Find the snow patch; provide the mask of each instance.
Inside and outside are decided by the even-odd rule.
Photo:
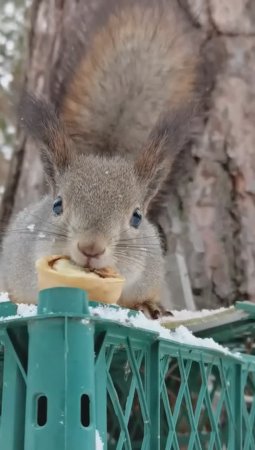
[[[15,12],[15,4],[12,2],[7,2],[4,7],[4,14],[8,17],[13,17],[13,16]]]
[[[2,153],[5,160],[10,161],[13,153],[13,149],[10,145],[6,144],[1,146],[1,153]],[[0,81],[0,83],[4,88],[4,84],[6,80],[6,86],[7,88],[7,84],[12,80],[7,79],[7,77],[2,77]]]
[[[35,316],[37,313],[37,306],[32,304],[18,304],[17,307],[17,316],[20,317],[28,317]]]
[[[10,301],[10,300],[9,296],[7,292],[0,292],[0,303],[6,302]]]
[[[35,224],[31,224],[27,226],[27,229],[32,232],[34,232],[35,226]]]
[[[0,317],[0,320],[12,320],[16,318],[27,317],[35,316],[37,313],[37,307],[36,305],[26,304],[17,304],[17,313],[14,315],[6,317]],[[11,301],[7,292],[0,292],[0,303],[9,302]]]
[[[10,124],[8,126],[7,124],[6,131],[8,135],[14,135],[16,131],[16,129],[14,125]]]
[[[230,355],[241,356],[237,353],[233,353],[227,348],[217,343],[211,338],[201,338],[194,336],[192,332],[182,325],[181,325],[173,331],[165,328],[156,320],[151,320],[145,317],[142,312],[136,312],[134,315],[130,314],[130,310],[126,309],[120,309],[104,305],[93,307],[89,307],[90,315],[96,317],[98,316],[105,320],[109,320],[129,326],[157,333],[160,337],[177,343],[191,345],[216,350],[226,355]],[[37,305],[21,304],[17,304],[17,313],[13,316],[1,318],[3,320],[7,320],[16,318],[36,316],[37,312]],[[10,300],[7,292],[0,292],[0,302],[6,302]],[[192,313],[184,310],[183,316],[192,314],[197,317],[196,312]],[[84,319],[82,321],[85,325],[88,321]]]
[[[222,307],[214,310],[206,310],[206,309],[198,311],[180,310],[182,311],[176,310],[171,310],[173,316],[168,316],[165,318],[161,318],[161,323],[166,322],[171,322],[171,320],[176,321],[176,319],[181,321],[182,320],[184,321],[194,319],[199,319],[213,315],[220,313],[221,313],[227,310],[227,308]]]
[[[104,445],[102,441],[98,430],[96,430],[96,450],[103,450]]]
[[[137,312],[135,316],[130,316],[129,310],[123,309],[116,309],[112,307],[102,305],[95,307],[90,307],[90,312],[92,316],[98,316],[110,320],[124,324],[124,325],[131,326],[158,333],[160,337],[177,343],[202,347],[216,350],[222,353],[231,355],[232,354],[229,349],[217,343],[211,338],[199,338],[193,335],[192,332],[182,325],[178,327],[175,331],[169,330],[165,328],[156,320],[151,320],[145,317],[142,312]]]

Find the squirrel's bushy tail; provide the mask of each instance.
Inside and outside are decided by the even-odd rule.
[[[81,150],[107,154],[122,154],[126,156],[135,157],[162,116],[164,125],[172,133],[171,121],[174,121],[174,127],[179,133],[178,140],[186,134],[187,125],[197,105],[199,97],[199,45],[197,35],[188,24],[184,15],[175,5],[175,1],[167,2],[159,0],[135,2],[131,1],[120,2],[99,29],[92,33],[87,52],[82,57],[74,71],[66,90],[66,94],[61,106],[61,112],[73,137],[80,146]],[[169,151],[175,152],[174,145]]]

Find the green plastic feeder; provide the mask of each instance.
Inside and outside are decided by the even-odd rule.
[[[245,319],[235,325],[235,333],[232,326],[215,329],[214,338],[230,347],[232,351],[227,354],[208,348],[181,344],[160,338],[157,333],[139,329],[94,315],[84,292],[73,288],[55,288],[42,291],[39,296],[37,315],[19,318],[16,305],[7,302],[0,305],[0,450],[96,450],[96,433],[101,439],[104,450],[224,450],[255,450],[255,358],[252,345],[246,350],[247,338],[251,343],[255,335],[255,305],[245,303],[243,307],[247,313]],[[242,353],[236,356],[235,349]]]

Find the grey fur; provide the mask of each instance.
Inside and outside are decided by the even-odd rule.
[[[76,262],[83,264],[83,256],[77,253],[76,240],[84,242],[91,242],[97,237],[104,241],[108,253],[102,257],[99,263],[99,267],[114,266],[124,275],[127,281],[120,303],[127,305],[132,305],[140,301],[152,299],[158,303],[160,287],[163,279],[162,265],[163,261],[157,232],[153,225],[144,217],[141,226],[136,230],[130,226],[129,221],[135,208],[143,206],[144,189],[140,185],[130,164],[120,158],[108,159],[90,156],[81,155],[76,158],[63,176],[58,181],[57,190],[64,198],[64,212],[62,216],[56,218],[52,213],[53,198],[49,195],[36,204],[22,211],[12,223],[3,242],[3,251],[5,287],[13,296],[15,300],[30,303],[35,301],[37,289],[36,283],[35,262],[38,258],[44,255],[57,254],[71,255]],[[119,189],[115,191],[118,183]]]

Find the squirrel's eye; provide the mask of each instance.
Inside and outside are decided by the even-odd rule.
[[[62,214],[63,210],[63,204],[62,197],[60,196],[58,196],[55,200],[53,204],[53,209],[52,207],[54,215],[58,215],[57,216]]]
[[[135,228],[138,228],[140,226],[142,219],[142,215],[139,209],[137,208],[133,213],[130,223],[131,226]]]

